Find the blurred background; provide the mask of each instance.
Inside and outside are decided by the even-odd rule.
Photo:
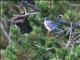
[[[27,18],[30,24],[30,25],[32,28],[33,29],[31,33],[29,33],[21,34],[19,27],[18,27],[15,25],[10,27],[10,29],[8,29],[7,21],[10,21],[13,17],[14,16],[18,15],[19,13],[20,15],[20,10],[21,12],[23,8],[20,4],[20,2],[23,0],[19,1],[21,0],[13,0],[15,1],[11,0],[4,0],[0,1],[0,13],[1,11],[0,16],[0,22],[2,21],[3,24],[6,31],[10,32],[11,36],[11,40],[10,44],[9,44],[9,40],[4,36],[2,31],[0,29],[0,51],[4,51],[5,52],[0,54],[1,56],[0,58],[3,60],[80,60],[80,44],[77,44],[73,47],[75,48],[69,48],[65,50],[65,48],[63,46],[62,42],[66,42],[65,43],[68,41],[68,37],[66,37],[63,39],[60,38],[65,35],[62,35],[58,38],[54,38],[54,36],[50,36],[47,34],[47,30],[45,28],[43,24],[44,22],[44,17],[48,17],[54,21],[56,21],[55,17],[56,18],[59,15],[63,15],[62,19],[70,22],[76,23],[80,23],[80,0],[73,1],[71,0],[58,1],[58,0],[30,0],[31,1],[25,0],[26,3],[26,1],[30,3],[36,7],[40,10],[38,14],[34,15],[28,16],[28,18]],[[26,9],[27,12],[31,12],[33,10],[27,6]],[[63,27],[66,29],[67,29],[64,25]],[[79,32],[80,32],[80,30],[76,30]],[[7,46],[9,45],[9,47]],[[80,39],[79,40],[80,42]]]

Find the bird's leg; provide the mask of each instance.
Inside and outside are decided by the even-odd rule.
[[[47,33],[49,37],[49,30]]]
[[[48,33],[48,38],[50,38],[50,31],[46,32]]]
[[[48,36],[49,40],[53,39],[50,37],[52,37],[51,32],[52,31],[48,31]]]

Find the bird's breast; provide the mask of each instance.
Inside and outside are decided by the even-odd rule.
[[[44,21],[44,25],[47,30],[50,31],[52,30],[48,25],[47,21]]]

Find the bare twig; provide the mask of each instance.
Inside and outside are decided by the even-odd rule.
[[[22,1],[22,4],[26,7],[27,6],[31,8],[36,11],[40,11],[40,9],[39,8],[34,6],[34,5],[31,4],[26,1]]]
[[[77,37],[73,39],[74,43],[74,45],[77,43],[80,43],[79,41],[80,41],[79,37],[80,39],[80,35],[77,36]],[[77,41],[78,41],[79,42],[77,42]]]
[[[5,29],[4,28],[3,24],[0,22],[1,26],[1,31],[2,31],[4,35],[7,39],[9,42],[10,44],[11,39],[9,35]]]
[[[46,51],[55,50],[55,51],[58,50],[54,47],[49,48],[45,48],[45,47],[35,44],[35,48],[36,47],[40,49],[45,49]]]
[[[71,44],[72,36],[72,21],[71,23],[70,32],[70,36],[68,42],[66,44],[66,48],[65,46],[66,50]]]

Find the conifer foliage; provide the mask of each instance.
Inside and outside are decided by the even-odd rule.
[[[68,1],[64,0],[64,1],[46,0],[47,1],[43,0],[35,0],[34,3],[35,1],[35,6],[39,8],[40,10],[38,14],[34,15],[28,16],[28,19],[30,23],[30,26],[34,29],[30,32],[32,33],[26,33],[22,34],[20,31],[20,28],[15,24],[10,26],[10,31],[9,29],[11,40],[11,41],[9,45],[5,50],[4,57],[5,60],[80,60],[80,43],[74,45],[73,47],[65,49],[65,47],[64,43],[66,44],[68,40],[69,36],[65,36],[65,33],[61,34],[59,37],[55,38],[56,34],[53,33],[49,34],[47,32],[46,27],[45,29],[43,22],[44,24],[44,17],[46,17],[46,16],[50,18],[54,21],[56,22],[56,16],[60,15],[61,14],[63,15],[62,19],[68,21],[72,21],[73,23],[76,22],[80,22],[80,2],[79,0],[73,1]],[[5,18],[3,17],[7,18],[7,20],[12,18],[14,15],[19,13],[19,9],[18,9],[19,7],[18,2],[21,2],[17,0],[10,0],[12,1],[6,0],[8,1],[2,1],[2,8],[0,10],[1,10],[1,14],[2,16],[0,17]],[[70,28],[63,25],[59,26],[65,28],[65,30],[66,30]],[[29,13],[31,9],[30,8],[26,8],[26,9]],[[80,30],[77,30],[75,31],[80,32]],[[78,42],[80,42],[80,39],[79,37]],[[79,36],[80,37],[80,33]]]

